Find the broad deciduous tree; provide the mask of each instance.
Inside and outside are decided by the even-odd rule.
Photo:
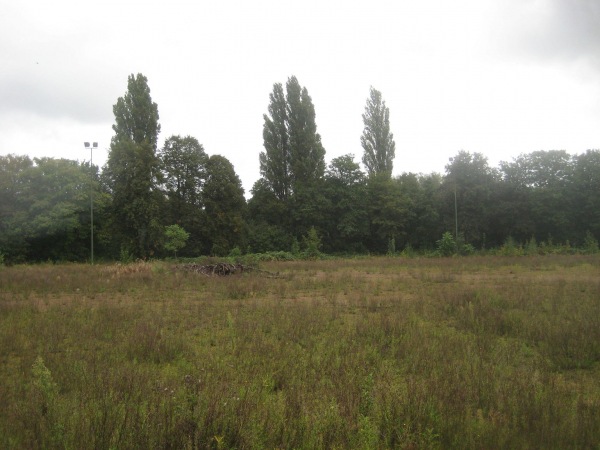
[[[571,219],[573,223],[573,227],[578,233],[577,239],[580,243],[584,240],[588,231],[592,234],[595,239],[600,240],[600,150],[588,150],[585,154],[578,155],[575,159],[573,171],[573,181],[570,187],[569,203],[573,206]]]
[[[177,256],[177,251],[185,247],[187,241],[189,237],[189,233],[184,229],[176,224],[174,224],[169,226],[165,227],[165,235],[166,241],[164,245],[165,249],[169,251],[173,251],[176,258]]]
[[[573,199],[569,199],[568,194],[573,178],[574,163],[570,155],[565,150],[552,150],[550,151],[535,151],[531,153],[520,155],[510,163],[502,162],[501,167],[506,181],[526,194],[528,202],[526,216],[530,216],[533,224],[531,235],[535,236],[539,242],[551,238],[563,241],[576,237],[571,226],[573,213],[571,209]]]
[[[204,235],[205,213],[202,200],[202,190],[206,176],[206,166],[208,159],[203,147],[196,138],[189,136],[184,137],[178,136],[172,136],[166,140],[160,153],[163,175],[163,184],[167,197],[166,205],[164,209],[165,223],[174,223],[180,225],[191,234],[186,246],[182,251],[182,255],[194,256],[202,253],[207,239]]]
[[[329,252],[363,252],[367,249],[366,245],[369,235],[369,225],[368,206],[365,174],[361,171],[358,163],[354,161],[354,155],[348,154],[333,159],[329,165],[325,177],[325,194],[330,204],[324,215],[326,219],[323,231],[324,241],[324,251]]]
[[[203,189],[203,199],[206,213],[207,227],[207,235],[212,243],[210,250],[212,254],[219,256],[225,255],[236,246],[244,247],[245,225],[243,217],[246,204],[243,189],[240,180],[228,159],[219,155],[212,155],[206,165],[207,177]]]
[[[90,188],[94,188],[95,222],[96,229],[103,224],[108,195],[98,192],[96,166],[91,174],[89,164],[64,159],[44,158],[31,159],[12,155],[0,158],[0,253],[6,253],[7,258],[12,261],[29,260],[86,260],[90,254]]]
[[[407,226],[413,214],[411,200],[406,194],[399,180],[389,178],[385,175],[369,177],[367,185],[368,210],[370,226],[371,250],[382,253],[386,251],[391,238],[398,242],[404,241],[407,234]]]
[[[497,171],[491,168],[486,157],[480,153],[472,153],[465,151],[460,151],[455,157],[451,158],[446,168],[446,175],[442,187],[442,202],[441,206],[445,229],[454,231],[456,222],[455,212],[457,212],[459,237],[463,236],[466,242],[477,246],[484,245],[486,237],[489,233],[490,217],[490,212],[493,205],[493,193],[499,178]]]
[[[196,138],[189,136],[183,137],[176,135],[167,139],[159,155],[161,160],[164,178],[163,183],[168,197],[178,204],[185,204],[201,206],[201,197],[202,185],[206,175],[205,167],[208,157],[203,147]]]

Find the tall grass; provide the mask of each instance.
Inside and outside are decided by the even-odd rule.
[[[215,278],[180,271],[163,262],[119,266],[50,265],[9,267],[0,271],[0,405],[0,448],[179,448],[598,448],[600,428],[600,256],[592,256],[484,257],[445,260],[380,258],[263,263],[280,278],[269,278],[260,274]]]

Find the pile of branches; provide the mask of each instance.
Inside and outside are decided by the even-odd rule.
[[[247,266],[239,263],[235,264],[224,262],[220,262],[213,264],[208,264],[204,265],[193,263],[179,265],[178,268],[185,270],[210,276],[226,276],[251,271],[263,272],[271,276],[277,276],[277,274]]]

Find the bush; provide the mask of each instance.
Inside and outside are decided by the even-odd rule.
[[[584,240],[583,247],[583,252],[586,254],[594,254],[600,252],[599,247],[598,240],[593,236],[591,232],[587,231],[586,236]]]
[[[395,237],[392,236],[388,241],[388,248],[387,255],[390,256],[394,256],[396,252],[396,246]]]
[[[289,252],[279,251],[273,251],[275,252],[257,253],[251,256],[258,261],[292,261],[296,259],[296,258],[293,254]]]
[[[291,252],[294,256],[298,256],[300,253],[300,246],[298,241],[296,237],[293,237],[292,242],[291,248]]]
[[[129,249],[124,246],[121,248],[120,255],[120,262],[124,264],[129,264],[133,262],[134,258],[133,254]]]
[[[535,255],[539,254],[539,250],[537,242],[535,238],[535,236],[532,236],[530,240],[526,243],[525,252],[526,255]]]
[[[230,251],[228,257],[230,258],[234,258],[234,259],[238,258],[242,256],[242,252],[240,248],[237,246]]]
[[[457,246],[456,247],[456,242],[451,232],[445,232],[442,236],[442,238],[436,242],[437,246],[437,251],[440,256],[445,257],[451,256],[455,254]]]
[[[503,256],[522,256],[524,252],[522,247],[516,243],[512,236],[509,236],[504,243],[500,249],[499,254]]]
[[[476,251],[475,247],[471,244],[467,243],[462,245],[460,252],[463,255],[473,255]]]
[[[164,245],[166,250],[174,252],[175,257],[177,257],[177,251],[185,247],[187,241],[190,235],[190,234],[177,224],[173,224],[165,228],[165,233],[166,241]]]
[[[311,259],[317,259],[321,254],[320,250],[322,245],[321,243],[321,239],[314,227],[311,227],[307,234],[303,238],[304,252],[306,256]]]

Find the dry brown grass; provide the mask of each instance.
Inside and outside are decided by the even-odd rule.
[[[11,267],[0,270],[0,404],[0,447],[10,448],[454,448],[593,448],[600,440],[600,256],[549,256],[520,258],[486,257],[438,259],[365,258],[361,259],[264,263],[263,269],[281,273],[278,279],[250,273],[228,277],[208,277],[180,271],[162,261],[125,265],[51,265]]]

